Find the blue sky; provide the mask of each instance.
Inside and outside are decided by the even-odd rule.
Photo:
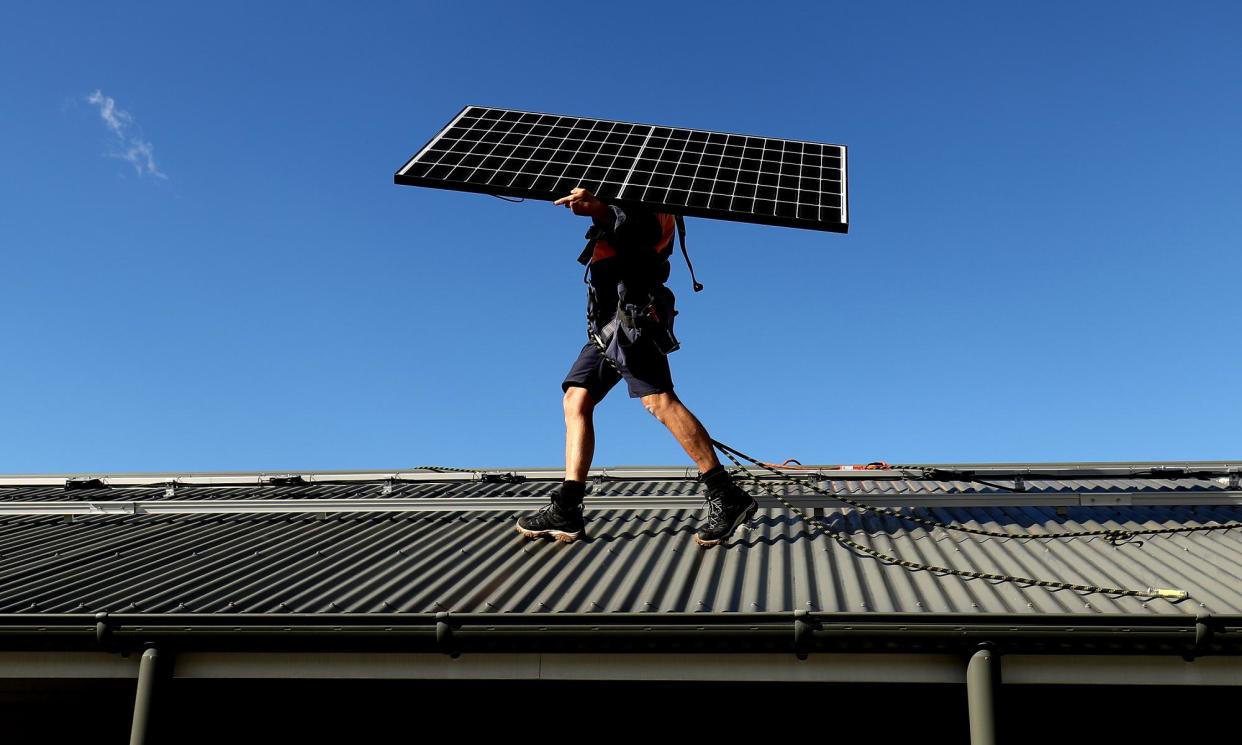
[[[430,463],[463,466],[560,466],[562,454],[559,382],[582,342],[581,220],[547,204],[395,186],[391,174],[463,105],[474,104],[841,143],[850,147],[851,231],[845,235],[690,219],[689,242],[705,292],[692,296],[683,264],[673,265],[683,349],[670,358],[681,395],[717,438],[766,459],[825,463],[1184,459],[1237,459],[1242,405],[1237,283],[1242,273],[1242,11],[1236,3],[827,3],[740,5],[473,4],[109,4],[10,7],[0,31],[1,256],[3,260],[0,473],[394,468]],[[599,408],[597,465],[689,463],[672,438],[618,388]]]

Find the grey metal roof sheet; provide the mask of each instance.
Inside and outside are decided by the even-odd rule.
[[[1117,546],[1102,538],[1025,540],[972,537],[848,509],[814,510],[855,541],[903,558],[951,567],[1122,587],[1174,587],[1192,593],[1183,603],[1089,595],[911,571],[853,553],[768,501],[750,533],[726,547],[702,550],[690,539],[701,518],[699,510],[620,507],[626,496],[697,498],[700,485],[688,480],[641,479],[599,483],[588,501],[590,539],[574,544],[524,541],[512,529],[513,519],[556,486],[549,480],[500,485],[475,481],[396,483],[392,496],[446,501],[444,512],[348,513],[349,500],[376,496],[379,483],[236,487],[181,486],[176,499],[339,498],[340,513],[51,516],[0,516],[0,613],[142,612],[147,613],[418,613],[448,611],[493,613],[835,611],[843,612],[1145,614],[1242,613],[1242,539],[1235,530],[1154,537]],[[972,483],[849,480],[829,482],[834,490],[897,497],[942,495],[941,503],[908,508],[939,519],[1001,531],[1057,532],[1082,529],[1209,524],[1242,521],[1242,507],[1229,504],[1201,505],[1229,492],[1214,481],[1200,479],[1031,481],[1022,495]],[[62,487],[8,487],[0,489],[0,503],[33,500],[162,499],[162,490],[143,487],[65,492]],[[1085,493],[1149,494],[1181,503],[1168,506],[1079,506],[1070,498],[1063,507],[1019,503]],[[451,502],[487,497],[513,499],[513,510],[453,512]],[[963,493],[1006,498],[994,504],[956,504]]]

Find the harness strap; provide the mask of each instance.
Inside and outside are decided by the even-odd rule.
[[[697,293],[704,289],[704,285],[698,281],[686,245],[686,231],[684,219],[681,215],[675,215],[675,225],[681,252],[691,275],[693,291]],[[588,229],[586,236],[588,242],[577,259],[585,268],[583,282],[590,284],[588,279],[595,245],[604,231],[597,226],[593,225]]]
[[[692,263],[688,255],[685,238],[686,231],[684,222],[684,218],[680,215],[675,216],[677,230],[681,251],[692,278],[693,288],[694,292],[701,292],[705,287],[697,281]]]
[[[576,260],[581,264],[589,267],[597,240],[603,232],[598,226],[592,225],[588,230],[585,236],[588,242]]]

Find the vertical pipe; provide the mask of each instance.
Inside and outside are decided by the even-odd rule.
[[[992,649],[982,648],[975,653],[969,661],[966,673],[969,716],[970,738],[971,745],[996,745],[995,709],[995,695],[999,677],[998,670],[999,657]]]
[[[153,695],[158,659],[158,651],[154,648],[148,648],[143,653],[140,664],[136,696],[131,730],[130,745],[145,745],[149,729],[151,701]]]

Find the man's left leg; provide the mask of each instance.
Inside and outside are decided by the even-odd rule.
[[[645,409],[668,428],[698,468],[707,487],[708,521],[695,535],[695,541],[704,546],[714,546],[729,537],[755,514],[759,505],[753,498],[733,482],[732,478],[719,462],[705,427],[672,391],[641,396],[641,400]]]

